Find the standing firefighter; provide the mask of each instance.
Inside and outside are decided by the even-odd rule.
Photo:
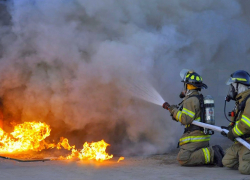
[[[243,174],[250,174],[250,151],[246,147],[239,143],[235,141],[235,137],[240,137],[244,139],[250,143],[250,88],[249,90],[250,84],[250,75],[245,71],[240,70],[233,73],[229,79],[226,84],[229,85],[229,92],[227,96],[226,101],[230,101],[231,99],[235,101],[235,106],[234,110],[230,113],[232,122],[230,124],[226,129],[230,130],[227,134],[223,132],[222,135],[227,136],[231,140],[235,142],[227,151],[223,160],[223,165],[230,168],[237,169]],[[226,127],[221,127],[224,128]]]
[[[209,148],[209,142],[211,133],[205,133],[204,129],[195,125],[191,124],[194,121],[204,121],[204,116],[203,99],[203,95],[198,92],[202,89],[207,89],[207,85],[202,82],[202,77],[194,71],[190,70],[183,69],[180,74],[181,77],[184,84],[184,88],[179,97],[184,99],[178,106],[174,105],[169,105],[166,101],[163,105],[163,108],[168,109],[171,114],[173,120],[179,122],[183,125],[185,125],[184,133],[179,141],[180,151],[179,151],[177,159],[182,166],[187,166],[209,164],[216,164],[222,168],[222,160],[224,153],[221,147],[217,145]]]

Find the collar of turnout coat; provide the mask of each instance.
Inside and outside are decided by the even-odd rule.
[[[199,92],[197,90],[193,90],[193,92],[189,95],[184,98],[183,101],[187,99],[191,96],[195,95],[199,95]]]
[[[247,90],[241,93],[236,96],[237,103],[241,104],[240,103],[250,94],[250,89],[248,90]]]

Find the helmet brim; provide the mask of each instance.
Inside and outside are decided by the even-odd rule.
[[[233,83],[238,83],[243,84],[247,86],[249,86],[248,82],[247,81],[247,80],[242,78],[242,80],[241,78],[239,82],[237,78],[233,78],[231,77],[226,81],[226,85],[229,85]]]
[[[207,89],[209,87],[207,85],[203,83],[201,89]]]
[[[226,85],[229,85],[236,82],[235,79],[234,81],[232,77],[231,77],[226,81]]]
[[[182,82],[184,82],[186,78],[187,73],[192,70],[186,69],[182,69],[180,72],[180,76],[182,80]]]

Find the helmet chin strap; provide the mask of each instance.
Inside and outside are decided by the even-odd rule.
[[[187,89],[187,85],[188,84],[184,83],[184,87],[182,92],[180,94],[180,98],[183,98],[189,95],[196,90],[191,90]]]
[[[187,96],[191,94],[193,92],[197,90],[195,89],[189,89],[187,88],[187,84],[185,82],[185,96]]]
[[[194,90],[187,90],[185,95],[187,96],[191,94]]]

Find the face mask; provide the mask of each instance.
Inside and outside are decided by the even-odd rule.
[[[179,96],[181,99],[185,97],[186,95],[185,96],[186,92],[186,84],[184,82],[184,87],[182,91]]]
[[[182,91],[179,96],[181,99],[185,97],[185,93]]]
[[[236,97],[238,93],[237,92],[234,86],[233,85],[232,83],[229,88],[229,91],[227,97],[227,101],[230,101],[232,98],[232,100],[236,100]],[[237,84],[236,86],[238,86]]]

